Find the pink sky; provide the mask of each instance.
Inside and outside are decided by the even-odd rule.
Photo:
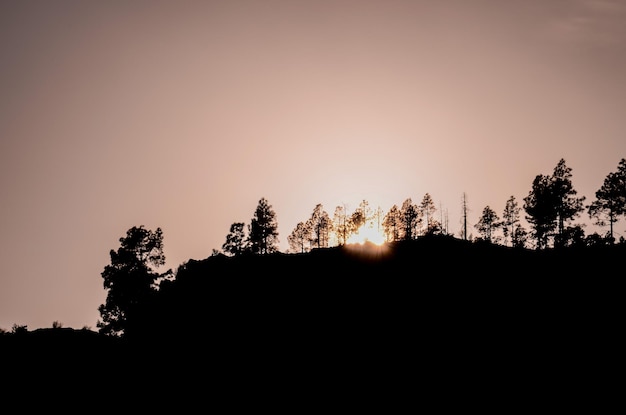
[[[266,197],[277,214],[281,250],[287,251],[287,235],[321,203],[331,215],[339,204],[355,209],[363,199],[385,211],[409,198],[418,203],[427,192],[449,217],[449,230],[457,236],[461,228],[461,200],[467,194],[472,227],[486,205],[501,214],[511,194],[522,204],[537,174],[550,174],[562,157],[572,169],[574,188],[591,203],[603,180],[626,154],[626,2],[605,0],[447,1],[115,1],[58,1],[0,1],[0,265],[0,328],[9,329],[15,323],[33,329],[59,322],[68,327],[96,327],[99,306],[106,298],[100,274],[129,227],[163,228],[167,268],[174,268],[189,259],[202,259],[221,247],[233,221],[249,223],[260,198]],[[615,227],[618,237],[626,233],[623,219]],[[578,222],[590,222],[584,213]]]

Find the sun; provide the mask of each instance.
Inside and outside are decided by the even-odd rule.
[[[365,242],[369,242],[378,245],[384,244],[386,240],[385,236],[382,231],[372,226],[363,226],[357,232],[353,234],[348,238],[347,242],[351,244],[355,243],[360,244],[364,244]]]

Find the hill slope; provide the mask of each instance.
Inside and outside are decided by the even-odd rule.
[[[449,237],[435,237],[377,247],[373,245],[320,249],[304,254],[230,257],[218,256],[185,262],[174,279],[163,284],[153,302],[146,305],[140,324],[125,339],[110,339],[92,332],[77,333],[54,328],[22,336],[0,336],[3,354],[25,383],[42,374],[64,373],[105,386],[115,384],[118,390],[133,390],[139,382],[158,390],[166,385],[195,385],[196,373],[228,389],[227,385],[245,384],[278,393],[282,402],[286,394],[313,399],[317,389],[340,391],[350,386],[374,393],[387,389],[406,396],[414,379],[425,392],[445,401],[451,392],[459,399],[475,400],[488,388],[490,400],[494,395],[522,399],[526,389],[553,391],[555,387],[579,388],[590,381],[609,387],[602,379],[607,368],[614,367],[620,352],[622,275],[612,270],[622,265],[626,247],[620,246],[538,252],[463,241]]]

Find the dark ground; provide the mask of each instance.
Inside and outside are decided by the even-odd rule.
[[[296,397],[316,407],[316,393],[325,398],[337,394],[390,410],[397,400],[411,397],[437,403],[442,411],[452,403],[497,407],[497,402],[508,401],[504,408],[538,409],[530,403],[543,396],[553,403],[557,397],[581,400],[581,407],[591,404],[590,395],[611,394],[617,383],[608,381],[610,375],[623,376],[623,306],[624,246],[541,252],[469,243],[452,238],[436,238],[380,248],[375,246],[324,249],[297,255],[280,254],[234,258],[216,256],[199,261],[190,260],[179,271],[175,280],[162,286],[159,299],[146,313],[145,324],[132,340],[106,337],[92,331],[56,328],[0,336],[0,350],[5,362],[5,376],[26,384],[54,378],[62,373],[100,387],[120,388],[125,394],[138,383],[157,391],[172,385],[211,385],[208,390],[234,392],[228,385],[273,391],[255,398],[264,403],[273,396]]]

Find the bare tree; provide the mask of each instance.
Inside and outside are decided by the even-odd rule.
[[[467,227],[468,223],[468,210],[469,212],[466,193],[464,192],[462,196],[462,212],[461,221],[462,225],[461,234],[462,238],[467,241],[468,239]]]
[[[440,202],[440,207],[439,209],[440,213],[441,233],[445,235],[448,235],[449,228],[448,226],[449,224],[448,213],[447,209],[443,209],[443,208]]]

